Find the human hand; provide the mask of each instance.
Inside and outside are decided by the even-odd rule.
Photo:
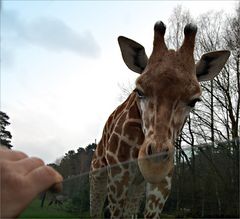
[[[16,218],[31,202],[39,193],[46,190],[56,183],[61,183],[63,179],[61,175],[52,168],[45,165],[41,159],[33,157],[28,157],[25,153],[17,151],[0,149],[0,176],[1,198],[1,211],[0,218]]]

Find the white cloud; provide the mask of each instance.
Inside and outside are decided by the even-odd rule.
[[[41,17],[37,18],[30,22],[25,22],[15,11],[11,11],[3,10],[2,19],[2,37],[6,38],[10,36],[17,46],[24,42],[24,46],[29,43],[42,47],[46,49],[58,52],[61,51],[70,51],[82,56],[93,57],[98,57],[100,53],[100,48],[98,44],[90,31],[83,31],[80,33],[74,30],[63,21],[57,18],[51,17]]]

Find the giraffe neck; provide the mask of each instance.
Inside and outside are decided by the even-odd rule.
[[[136,95],[133,91],[129,96],[126,101],[119,106],[110,116],[105,126],[103,134],[103,144],[109,146],[105,149],[106,155],[111,161],[115,164],[134,159],[137,159],[138,155],[139,149],[144,140],[144,136],[142,130],[142,123],[136,100]]]

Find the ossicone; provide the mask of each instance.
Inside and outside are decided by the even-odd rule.
[[[193,55],[194,48],[195,44],[195,39],[197,31],[197,26],[194,24],[190,23],[186,25],[184,29],[184,40],[182,45],[180,49],[178,49],[182,52],[185,52],[185,50],[187,54],[191,54]]]
[[[157,21],[154,26],[154,34],[153,49],[152,54],[150,58],[150,62],[152,61],[154,62],[156,58],[157,60],[159,56],[161,56],[168,50],[166,45],[165,42],[164,37],[166,30],[166,25],[161,21]]]

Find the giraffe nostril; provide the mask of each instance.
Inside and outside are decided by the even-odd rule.
[[[146,149],[146,154],[147,156],[151,156],[151,160],[152,159],[157,162],[164,161],[168,160],[170,156],[170,151],[169,147],[165,146],[164,146],[158,149],[160,150],[158,151],[157,152],[155,146],[151,143],[149,144],[148,145]]]
[[[153,154],[152,147],[152,145],[150,143],[147,148],[147,155],[149,155],[149,156]]]
[[[169,148],[167,148],[163,150],[166,154],[167,153],[169,152]]]
[[[167,160],[169,157],[169,149],[170,148],[166,147],[162,150],[162,158],[163,160]]]

